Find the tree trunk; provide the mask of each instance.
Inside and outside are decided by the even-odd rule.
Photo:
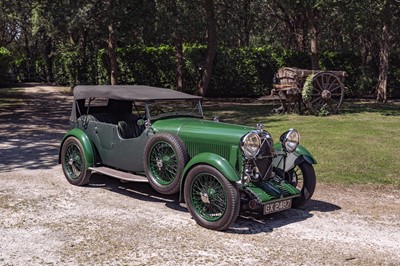
[[[47,37],[46,40],[45,52],[44,56],[46,64],[46,79],[47,83],[51,83],[54,79],[53,70],[53,61],[51,55],[52,50],[53,48],[52,39],[49,37]]]
[[[32,75],[35,76],[36,76],[36,70],[35,70],[33,62],[34,62],[34,58],[32,58],[32,53],[30,47],[28,34],[25,33],[24,36],[25,46],[25,50],[27,61],[27,67],[28,71],[27,72],[28,76],[26,77],[28,81],[32,81]]]
[[[388,63],[389,51],[389,25],[385,22],[383,22],[380,45],[380,54],[379,73],[379,77],[377,93],[377,101],[386,103],[387,101],[387,85],[388,73],[388,69],[389,61]]]
[[[204,4],[205,4],[206,15],[207,23],[207,51],[202,70],[202,76],[197,89],[196,94],[201,96],[205,96],[209,86],[211,79],[212,74],[212,70],[217,48],[217,28],[214,9],[214,0],[205,0]]]
[[[87,84],[88,80],[87,81],[88,68],[87,47],[88,35],[88,31],[82,27],[79,31],[81,35],[77,41],[78,45],[77,44],[78,50],[78,62],[77,71],[78,69],[77,78],[77,83],[75,84]]]
[[[183,91],[183,85],[184,87],[183,80],[184,70],[183,51],[182,39],[180,37],[176,37],[175,41],[176,55],[176,61],[177,67],[176,74],[177,90],[179,91]]]
[[[250,14],[251,4],[251,0],[245,0],[244,3],[244,13],[245,15],[243,25],[244,23],[243,36],[243,45],[247,47],[250,45],[250,33],[251,29],[250,24]]]
[[[111,81],[111,85],[117,85],[118,83],[118,66],[116,58],[116,47],[115,42],[116,44],[114,33],[113,16],[114,0],[109,0],[109,16],[108,34],[109,32],[108,39],[108,47],[110,63],[111,77],[110,75]]]
[[[318,70],[319,68],[318,46],[318,33],[316,25],[316,22],[313,14],[311,14],[310,19],[310,33],[311,53],[311,68],[314,70]]]
[[[184,86],[183,82],[184,68],[183,51],[183,47],[181,35],[181,24],[179,10],[178,12],[177,0],[171,0],[169,4],[173,15],[175,19],[175,25],[173,33],[173,38],[175,47],[176,67],[176,86],[178,91],[183,91],[183,86]]]

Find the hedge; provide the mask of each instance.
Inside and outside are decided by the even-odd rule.
[[[231,48],[219,47],[215,59],[211,82],[206,97],[256,97],[270,93],[275,72],[281,67],[288,66],[309,69],[311,65],[309,53],[282,49],[275,49],[267,46],[256,48]],[[176,73],[175,50],[173,46],[146,47],[135,46],[131,46],[117,49],[117,58],[119,65],[119,84],[141,84],[171,88],[175,88]],[[88,58],[82,59],[76,51],[64,51],[55,56],[53,68],[55,83],[73,85],[78,84],[109,84],[109,63],[107,49],[101,49],[96,51],[90,51]],[[325,52],[320,55],[320,65],[322,69],[347,71],[348,75],[345,82],[347,96],[361,96],[371,93],[377,83],[378,71],[378,62],[373,58],[366,64],[362,64],[361,55],[352,51],[344,51],[342,52]],[[184,45],[184,91],[191,93],[195,91],[200,78],[203,59],[206,52],[206,45]],[[391,52],[389,60],[389,80],[388,85],[391,96],[400,97],[400,50]],[[26,70],[14,65],[15,73],[22,77],[40,76],[45,71],[39,71],[43,64],[38,60],[35,64],[37,73],[33,75],[26,75]]]

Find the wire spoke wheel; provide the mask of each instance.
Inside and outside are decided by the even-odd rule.
[[[203,218],[208,221],[216,221],[222,217],[226,210],[226,194],[222,185],[215,177],[207,173],[201,173],[195,177],[192,184],[191,193],[191,199],[193,203],[195,209],[198,214]]]
[[[173,148],[169,143],[163,142],[159,142],[154,145],[150,153],[150,157],[149,162],[150,170],[155,179],[161,184],[167,185],[171,183],[174,179],[177,173],[178,160],[175,152]]]
[[[67,147],[64,162],[67,174],[68,174],[69,178],[74,179],[78,179],[82,172],[83,159],[80,151],[77,145],[73,143]]]
[[[188,174],[184,184],[184,196],[188,209],[192,216],[198,224],[206,228],[214,230],[226,230],[236,219],[240,210],[240,197],[238,189],[231,183],[226,178],[221,172],[209,165],[201,165],[201,164],[192,168]]]
[[[301,191],[304,185],[304,177],[302,172],[298,165],[296,166],[290,174],[290,178],[289,183],[293,186],[297,188],[297,189]]]
[[[145,147],[144,156],[144,170],[151,186],[157,191],[162,194],[172,194],[179,191],[180,182],[183,171],[189,157],[183,142],[179,137],[170,133],[165,132],[156,134],[149,140]]]
[[[61,150],[61,162],[63,171],[66,178],[71,184],[78,185],[83,185],[88,183],[91,175],[91,171],[87,169],[87,164],[83,147],[79,140],[74,137],[68,137],[63,144]]]
[[[289,171],[286,177],[287,181],[293,186],[297,188],[301,193],[299,197],[293,199],[293,207],[297,208],[302,206],[310,200],[314,192],[316,184],[316,178],[313,166],[306,162],[304,162],[299,165],[295,166],[294,170]]]

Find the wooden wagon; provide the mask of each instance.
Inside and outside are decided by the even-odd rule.
[[[282,106],[278,109],[282,112],[296,112],[303,113],[303,106],[312,114],[336,114],[338,111],[342,103],[344,95],[344,81],[347,74],[343,71],[334,71],[312,70],[285,67],[278,70],[275,75],[272,93],[274,95],[278,95]]]

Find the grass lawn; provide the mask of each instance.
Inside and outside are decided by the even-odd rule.
[[[277,102],[273,106],[270,102],[242,103],[230,103],[213,101],[205,102],[204,110],[207,118],[218,116],[221,122],[225,122],[250,125],[261,123],[265,124],[265,129],[271,133],[275,142],[279,140],[279,136],[289,128],[295,128],[301,133],[301,144],[311,152],[318,162],[315,168],[318,180],[325,182],[348,184],[389,184],[400,187],[400,137],[400,103],[379,104],[367,101],[349,102],[344,103],[341,108],[341,114],[327,117],[303,116],[294,114],[288,115],[273,115],[270,110],[279,106]]]

